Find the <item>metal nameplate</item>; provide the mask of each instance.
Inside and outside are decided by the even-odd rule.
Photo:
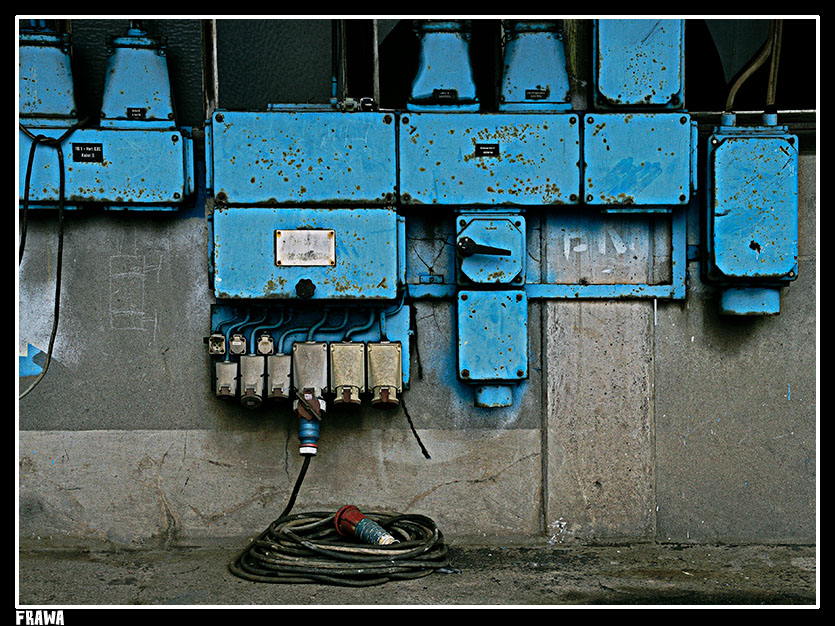
[[[275,261],[277,266],[335,266],[335,231],[331,229],[304,229],[302,230],[275,230]]]

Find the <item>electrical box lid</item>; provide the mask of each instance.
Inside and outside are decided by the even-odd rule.
[[[585,116],[584,148],[585,168],[584,180],[587,205],[681,206],[689,202],[691,191],[691,131],[690,116],[682,113],[593,113]]]
[[[372,112],[351,113],[301,110],[254,112],[216,111],[211,120],[209,148],[212,156],[210,185],[217,200],[228,205],[326,204],[331,205],[394,205],[396,186],[395,123],[393,114]]]
[[[716,135],[711,138],[709,162],[712,187],[708,196],[713,268],[727,278],[741,278],[776,279],[794,275],[798,258],[798,157],[796,137],[790,135],[764,136],[735,134],[730,136]]]
[[[401,115],[399,139],[400,169],[400,199],[405,204],[470,205],[546,205],[579,203],[580,183],[579,161],[580,157],[579,123],[578,114],[512,113],[481,114],[467,113],[410,113]]]
[[[527,351],[528,333],[527,297],[523,291],[471,291],[460,291],[457,302],[459,378],[466,381],[518,381],[528,377]]]

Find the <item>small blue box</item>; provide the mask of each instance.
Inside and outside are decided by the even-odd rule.
[[[595,97],[597,105],[604,108],[635,107],[678,109],[684,108],[684,20],[628,19],[602,19],[595,22],[594,36],[595,58]]]
[[[798,252],[798,162],[797,139],[782,127],[767,127],[729,128],[720,127],[710,140],[708,148],[708,217],[709,272],[714,279],[727,280],[780,281],[793,279],[796,275]]]
[[[514,382],[528,377],[528,315],[526,294],[522,291],[461,291],[458,297],[458,349],[459,377],[465,381],[493,381]]]

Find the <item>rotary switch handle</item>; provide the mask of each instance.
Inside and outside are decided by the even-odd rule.
[[[465,258],[478,254],[500,256],[508,256],[512,254],[511,250],[479,244],[468,237],[461,237],[456,244],[457,252],[460,257]]]

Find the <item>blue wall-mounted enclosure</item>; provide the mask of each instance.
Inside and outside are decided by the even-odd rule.
[[[211,155],[209,182],[217,202],[229,205],[295,205],[311,203],[333,205],[393,205],[396,191],[396,150],[394,113],[344,113],[328,109],[321,110],[295,109],[258,112],[215,111],[207,127],[207,153]]]
[[[403,204],[537,206],[580,203],[580,149],[579,116],[575,114],[503,113],[491,114],[451,113],[402,113],[399,128],[400,199]]]
[[[593,206],[615,206],[619,208],[653,208],[663,210],[689,204],[695,177],[695,146],[690,117],[687,113],[590,113],[585,115],[583,142],[585,167],[583,178],[586,204]]]
[[[476,384],[474,389],[476,406],[506,406],[503,401],[512,401],[512,390],[514,385],[528,377],[528,303],[524,291],[508,291],[462,290],[457,297],[458,371],[460,380]]]
[[[724,120],[727,124],[714,129],[707,146],[708,190],[706,201],[706,277],[724,288],[721,307],[723,313],[745,315],[779,313],[779,287],[797,278],[798,244],[798,138],[789,133],[785,126],[771,125],[740,127],[734,125],[734,116],[726,115]]]
[[[399,263],[402,233],[396,213],[393,209],[273,208],[250,207],[215,210],[213,218],[213,256],[215,297],[227,299],[285,299],[296,298],[318,300],[384,300],[396,298],[401,278]]]
[[[595,104],[602,109],[623,107],[680,109],[684,108],[684,19],[602,19],[594,21],[594,72]]]
[[[190,129],[180,129],[176,126],[164,45],[139,28],[131,27],[124,36],[111,38],[100,117],[95,120],[77,120],[70,60],[71,44],[68,35],[57,36],[38,24],[20,32],[19,162],[19,195],[21,207],[40,208],[97,206],[113,210],[177,210],[195,191],[194,156]],[[61,151],[63,165],[55,153]],[[63,196],[61,188],[62,175],[64,179]]]

